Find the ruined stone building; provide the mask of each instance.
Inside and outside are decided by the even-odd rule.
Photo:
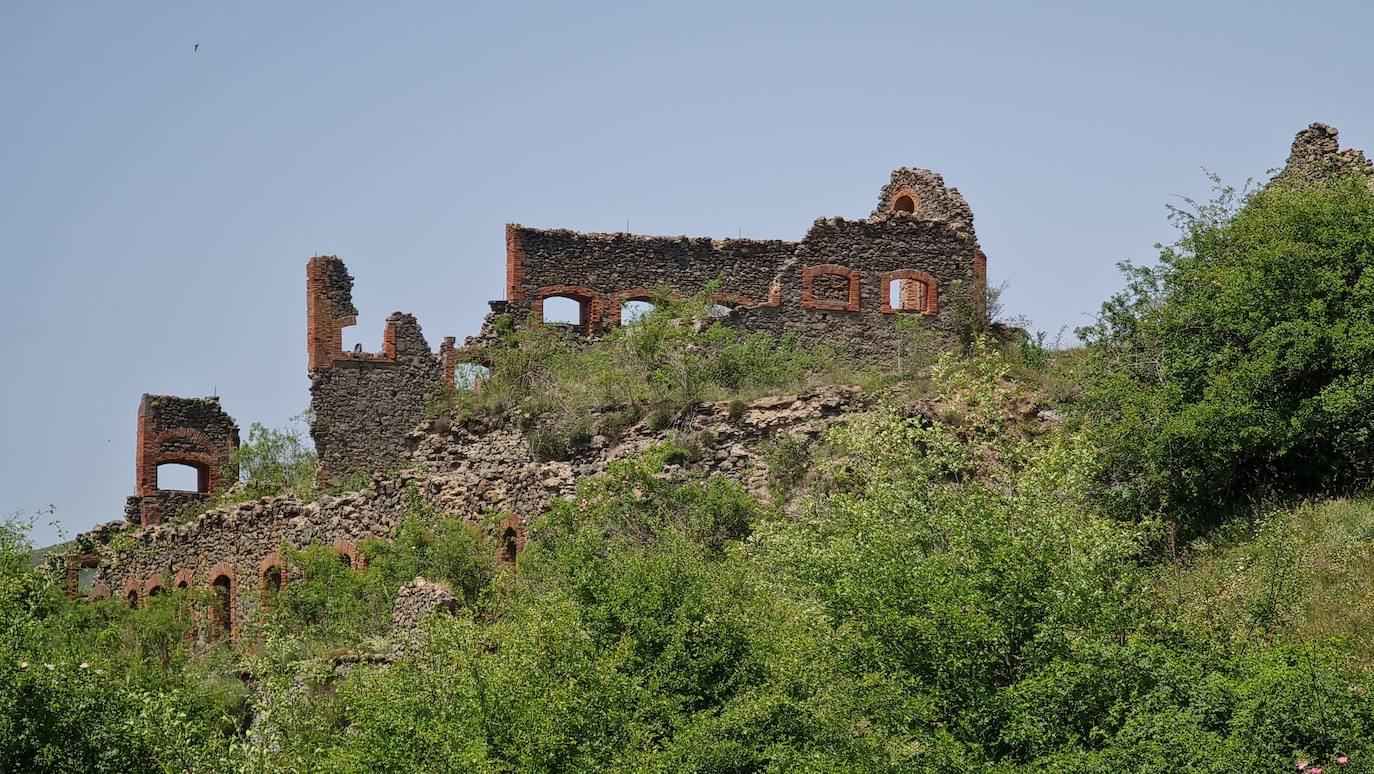
[[[413,316],[397,312],[386,319],[381,352],[342,351],[343,329],[356,323],[352,278],[339,257],[316,256],[306,266],[306,349],[319,477],[325,483],[371,473],[371,484],[357,491],[307,502],[286,496],[220,507],[185,517],[237,475],[230,462],[239,444],[238,427],[214,399],[144,395],[138,406],[135,493],[125,505],[125,524],[110,523],[82,536],[66,568],[73,593],[78,569],[95,567],[94,595],[116,594],[133,604],[168,587],[203,588],[215,592],[210,618],[221,635],[232,637],[294,573],[279,550],[284,546],[330,545],[354,568],[363,566],[362,543],[387,537],[415,496],[444,514],[500,528],[511,558],[523,542],[523,527],[557,497],[570,496],[576,480],[668,437],[642,422],[613,437],[598,437],[567,460],[539,460],[513,418],[481,419],[459,426],[425,416],[426,402],[453,385],[454,368],[465,359],[477,359],[497,317],[519,325],[542,325],[545,301],[562,297],[578,304],[574,333],[593,339],[620,324],[620,307],[630,301],[650,299],[660,289],[688,296],[721,279],[715,301],[730,309],[715,324],[794,335],[804,343],[833,345],[865,358],[887,358],[897,345],[896,320],[909,315],[939,335],[951,335],[959,313],[978,313],[986,285],[986,261],[975,236],[972,213],[962,196],[931,171],[906,168],[895,170],[867,219],[818,219],[799,241],[657,237],[506,227],[506,298],[494,302],[483,333],[459,347],[451,336],[434,352]],[[697,407],[680,428],[703,439],[698,469],[730,477],[762,494],[767,471],[755,450],[761,441],[779,434],[813,437],[859,404],[855,391],[831,388],[811,394],[755,401],[742,412],[711,404]],[[1286,174],[1303,177],[1369,165],[1361,153],[1339,150],[1334,129],[1314,124],[1296,138]],[[171,492],[157,488],[157,466],[170,463],[189,465],[198,473],[196,492]],[[111,538],[137,524],[125,540]]]

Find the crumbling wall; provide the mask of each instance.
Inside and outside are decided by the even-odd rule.
[[[226,484],[226,472],[233,477],[232,458],[239,445],[239,430],[233,419],[221,409],[218,397],[196,398],[145,394],[141,397],[137,417],[136,462],[136,492],[126,503],[125,516],[131,522],[145,525],[158,524],[175,518],[204,501],[208,496]],[[197,471],[197,486],[195,492],[158,489],[158,467],[165,464],[182,464]]]
[[[1340,149],[1337,129],[1321,123],[1313,123],[1295,135],[1286,164],[1276,177],[1274,181],[1299,180],[1310,182],[1320,182],[1329,178],[1359,174],[1369,178],[1374,187],[1374,166],[1361,150],[1353,149]]]
[[[507,228],[508,312],[541,314],[544,300],[553,297],[571,298],[581,304],[580,334],[596,334],[619,324],[620,307],[627,301],[647,301],[661,286],[682,294],[696,294],[717,278],[723,281],[715,299],[727,306],[767,303],[777,267],[793,253],[796,243],[773,240],[725,239],[644,236],[624,233],[582,233],[565,230],[538,230],[510,224]]]
[[[949,338],[955,328],[955,310],[981,304],[986,264],[974,234],[971,209],[956,189],[947,188],[940,176],[926,169],[900,168],[880,193],[878,207],[867,220],[820,219],[800,242],[639,236],[628,234],[586,234],[563,230],[534,230],[515,225],[507,226],[507,299],[497,310],[541,321],[546,298],[571,298],[581,305],[575,332],[595,337],[618,324],[621,305],[627,301],[645,300],[660,286],[681,295],[698,294],[712,279],[723,279],[717,301],[742,312],[724,317],[725,323],[746,329],[795,334],[806,344],[830,344],[860,355],[878,358],[890,354],[899,341],[894,324],[897,314],[920,314],[939,337]]]
[[[381,353],[342,352],[342,330],[356,323],[356,311],[351,298],[352,281],[343,262],[337,256],[316,256],[307,265],[307,330],[312,418],[311,433],[320,461],[321,481],[337,481],[351,474],[392,470],[405,460],[405,435],[425,418],[424,408],[444,382],[441,359],[432,352],[414,316],[397,312],[387,317]]]
[[[838,218],[818,220],[798,246],[795,257],[798,270],[788,273],[780,286],[780,304],[743,309],[721,322],[744,329],[794,335],[805,344],[834,346],[850,354],[876,359],[895,359],[904,335],[893,323],[900,315],[918,316],[939,342],[953,337],[960,312],[979,302],[984,268],[975,236],[962,222],[886,213],[865,220],[851,221]]]
[[[523,544],[524,528],[556,498],[572,496],[578,477],[603,472],[609,464],[673,437],[693,450],[691,458],[672,465],[668,471],[687,469],[730,477],[760,497],[768,498],[768,475],[762,443],[786,435],[811,440],[861,404],[854,388],[826,388],[808,394],[761,399],[741,407],[724,402],[699,405],[677,430],[655,430],[643,422],[614,437],[597,436],[566,460],[538,460],[510,417],[458,424],[435,418],[409,435],[415,467],[389,476],[377,475],[367,489],[305,503],[289,495],[212,509],[183,524],[151,525],[116,543],[108,529],[78,537],[82,551],[102,556],[93,588],[138,602],[157,587],[207,589],[217,577],[231,581],[228,631],[241,633],[270,599],[270,590],[299,580],[280,552],[281,546],[329,545],[352,558],[367,540],[389,538],[410,509],[413,497],[443,515],[503,530],[514,551]]]

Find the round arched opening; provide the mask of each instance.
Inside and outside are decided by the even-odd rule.
[[[220,575],[211,582],[211,592],[210,617],[212,638],[217,640],[226,635],[232,633],[233,626],[232,581],[227,575]]]
[[[650,301],[639,299],[623,301],[620,311],[620,324],[625,325],[632,324],[640,320],[654,311],[656,307]]]
[[[896,198],[893,204],[893,210],[897,212],[912,213],[916,212],[916,203],[914,198],[908,194],[904,194]]]

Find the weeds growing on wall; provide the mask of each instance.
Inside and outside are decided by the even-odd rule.
[[[661,429],[672,424],[687,408],[706,400],[745,400],[771,392],[796,390],[837,375],[828,369],[836,362],[832,353],[812,348],[802,349],[793,340],[706,324],[711,312],[710,287],[700,297],[686,300],[659,294],[652,312],[612,331],[593,344],[583,344],[555,327],[528,326],[506,330],[497,346],[487,348],[483,354],[491,375],[475,389],[460,390],[442,410],[452,410],[460,417],[477,413],[513,412],[525,420],[531,445],[545,458],[559,458],[595,433],[617,429],[647,418]]]

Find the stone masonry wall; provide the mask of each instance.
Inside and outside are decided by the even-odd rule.
[[[334,256],[316,256],[307,264],[307,331],[312,419],[311,432],[319,458],[321,481],[337,481],[351,474],[392,470],[405,460],[405,435],[424,419],[424,406],[444,384],[443,366],[439,357],[432,352],[414,316],[397,312],[387,318],[381,353],[342,352],[342,330],[357,321],[351,298],[352,279],[342,261]]]
[[[733,410],[727,402],[699,406],[678,431],[656,431],[641,422],[616,437],[597,436],[565,461],[539,461],[509,420],[492,420],[456,425],[442,419],[433,420],[407,438],[414,467],[391,476],[377,475],[368,489],[306,503],[291,497],[278,497],[214,509],[180,525],[151,525],[133,534],[131,543],[117,551],[110,531],[81,537],[103,556],[94,586],[122,598],[143,599],[159,587],[183,585],[205,589],[218,578],[230,585],[232,632],[255,616],[278,569],[289,584],[295,576],[279,552],[283,544],[300,547],[315,543],[330,544],[360,567],[358,546],[369,539],[386,539],[409,508],[411,492],[444,515],[479,523],[493,516],[523,539],[523,531],[555,498],[573,495],[577,477],[603,472],[609,464],[673,437],[696,450],[692,461],[670,467],[728,476],[764,499],[768,497],[766,462],[760,457],[763,441],[787,435],[810,440],[860,405],[854,388],[826,388],[809,394],[762,399]]]
[[[1374,166],[1361,150],[1355,149],[1340,149],[1337,129],[1321,123],[1313,123],[1295,136],[1286,165],[1275,178],[1276,180],[1299,179],[1311,182],[1317,182],[1332,176],[1360,174],[1371,180],[1370,184],[1374,187]]]
[[[196,398],[145,394],[140,399],[137,420],[135,495],[126,502],[125,515],[129,521],[146,525],[173,519],[202,501],[225,484],[224,476],[239,445],[239,430],[233,419],[221,409],[218,397]],[[158,467],[165,464],[184,464],[198,471],[196,492],[161,490],[158,485]]]
[[[580,304],[577,333],[594,337],[619,323],[620,308],[626,301],[645,300],[661,286],[681,295],[695,294],[717,277],[724,279],[717,301],[745,312],[725,318],[730,324],[747,329],[794,333],[805,342],[834,344],[861,355],[881,358],[896,345],[895,315],[920,314],[940,336],[947,336],[954,328],[952,308],[961,302],[980,303],[987,261],[978,248],[971,209],[956,189],[947,188],[939,175],[924,169],[900,168],[880,193],[878,207],[867,220],[820,219],[800,242],[637,236],[507,227],[507,296],[503,310],[522,320],[527,314],[541,320],[545,298],[571,298]]]

